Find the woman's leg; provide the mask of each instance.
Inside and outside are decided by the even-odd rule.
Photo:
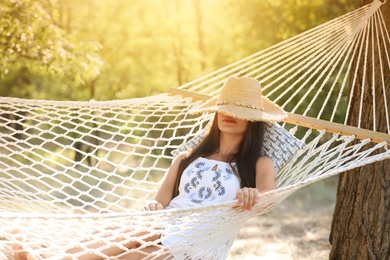
[[[153,246],[149,246],[145,248],[139,249],[135,251],[131,250],[125,253],[120,255],[120,257],[118,257],[118,260],[127,260],[131,259],[132,260],[141,260],[145,259],[150,260],[169,260],[173,259],[173,257],[170,253],[163,249],[164,247],[161,245],[157,245]],[[152,256],[152,254],[158,252],[156,251],[162,250],[164,251],[158,254],[159,255]]]
[[[43,259],[39,256],[37,256],[37,255],[27,251],[26,250],[20,243],[16,243],[12,245],[13,254],[12,255],[8,255],[7,258],[11,260],[41,260]],[[19,235],[19,234],[18,230],[11,231],[13,232],[11,233],[14,234],[16,239],[19,241],[23,242],[23,237]]]
[[[75,255],[78,260],[97,260],[102,258],[95,253],[98,252],[107,256],[116,256],[121,254],[125,252],[124,248],[131,249],[138,248],[144,242],[152,242],[160,238],[160,234],[154,234],[147,232],[140,232],[132,235],[133,240],[127,240],[124,236],[120,234],[111,236],[106,236],[101,240],[91,240],[80,242],[80,244],[74,247],[67,249],[65,253]]]
[[[27,257],[29,257],[27,252],[24,252],[23,246],[19,244],[16,244],[12,245],[12,250],[14,251],[13,255],[8,256],[8,259],[21,260],[25,260],[30,259]]]
[[[61,258],[64,260],[73,259],[75,257],[79,260],[96,260],[105,259],[96,254],[98,252],[107,256],[115,256],[120,255],[127,251],[123,248],[133,249],[137,248],[144,242],[152,242],[160,238],[161,235],[157,233],[143,232],[139,232],[131,235],[134,240],[129,240],[129,239],[120,234],[105,235],[103,239],[99,240],[99,238],[93,240],[81,241],[79,245],[69,248],[64,252],[68,255],[70,254],[74,256]],[[34,256],[33,254],[26,251],[21,244],[14,244],[12,247],[14,254],[9,259],[22,260],[38,260],[43,258]],[[155,246],[148,246],[145,252],[143,248],[139,252],[144,252],[143,257],[147,256],[148,251],[154,252],[160,249],[159,246],[156,246],[157,250],[153,251],[152,248]],[[22,240],[20,236],[17,240]],[[134,257],[137,257],[136,253]]]

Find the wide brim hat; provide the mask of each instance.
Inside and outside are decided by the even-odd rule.
[[[212,98],[196,108],[190,111],[190,113],[213,112],[219,112],[235,118],[249,121],[253,121],[276,122],[285,120],[287,117],[287,113],[278,105],[262,95],[262,92],[260,84],[256,79],[247,77],[229,77],[225,82],[218,97]]]

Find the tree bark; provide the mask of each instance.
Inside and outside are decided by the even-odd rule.
[[[390,259],[390,160],[386,160],[375,163],[349,171],[340,175],[339,180],[336,203],[333,218],[330,237],[331,249],[329,259],[381,259],[385,260]],[[373,108],[376,112],[377,131],[388,133],[387,132],[385,108],[383,98],[384,93],[376,90],[375,94],[377,102],[374,109],[373,103],[368,102],[364,104],[364,109],[362,115],[361,128],[372,129],[374,119],[372,115]],[[359,119],[359,101],[355,97],[348,123],[356,126]],[[384,72],[386,85],[386,98],[389,105],[390,100],[390,72],[387,64]],[[390,3],[386,3],[380,7],[388,29],[390,24]],[[371,88],[371,81],[367,80],[364,87],[364,96],[370,100],[374,94]],[[366,65],[368,75],[374,72],[374,77],[380,81],[381,77],[378,70],[371,67],[371,60]],[[361,0],[361,5],[370,4],[372,0]],[[387,60],[386,54],[381,53],[383,60]],[[361,94],[355,92],[354,96],[357,97]],[[359,85],[357,92],[362,91]],[[376,60],[376,68],[380,67]],[[374,38],[375,45],[377,43]]]

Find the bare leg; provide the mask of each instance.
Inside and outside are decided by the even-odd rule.
[[[137,248],[142,245],[137,239],[126,241],[124,237],[120,235],[116,235],[112,237],[105,236],[105,240],[97,241],[93,240],[80,242],[80,246],[71,248],[65,251],[69,254],[74,254],[78,260],[96,260],[103,259],[93,252],[99,252],[105,255],[110,256],[115,256],[124,253],[123,247],[131,249]],[[148,232],[140,232],[132,236],[137,237],[142,237],[142,242],[152,242],[160,238],[160,234],[152,234]],[[122,247],[120,247],[114,244],[107,246],[107,242],[110,243],[119,243]],[[142,256],[145,257],[145,254]]]
[[[11,246],[14,252],[13,255],[8,256],[9,259],[20,260],[28,260],[28,253],[26,252],[24,252],[23,246],[19,244],[15,244]]]
[[[135,260],[149,259],[152,260],[164,260],[173,259],[173,257],[170,253],[166,252],[160,254],[160,255],[152,257],[151,254],[160,250],[162,250],[163,246],[155,245],[157,246],[149,246],[145,248],[134,251],[130,250],[130,251],[120,255],[121,256],[117,259],[120,260],[130,260],[128,259]]]
[[[110,235],[104,236],[104,240],[89,240],[80,242],[80,246],[70,248],[65,252],[75,256],[71,257],[67,257],[61,258],[64,260],[77,258],[79,260],[98,260],[103,259],[95,253],[99,252],[107,256],[114,256],[124,254],[128,257],[120,259],[129,259],[129,256],[123,248],[134,249],[141,246],[140,238],[142,242],[152,242],[160,238],[160,234],[155,234],[147,232],[140,232],[133,235],[136,239],[128,241],[121,235]],[[37,257],[26,251],[21,244],[15,244],[11,247],[14,251],[13,255],[9,256],[9,260],[41,260],[41,257]],[[133,251],[134,257],[141,257],[139,258],[135,258],[131,257],[130,259],[143,259],[148,253],[157,251],[162,248],[158,246],[149,246],[138,251],[143,252],[140,256],[137,252]],[[22,241],[22,237],[17,237],[18,240]],[[16,230],[13,234],[19,234]],[[115,243],[119,244],[122,246],[115,245]],[[111,246],[110,243],[114,243]],[[155,247],[155,250],[152,249]]]
[[[12,250],[15,252],[11,255],[7,256],[8,259],[17,260],[39,260],[42,258],[38,257],[37,257],[30,253],[25,250],[22,245],[17,243],[12,245]],[[20,241],[23,241],[23,238],[20,236],[16,236],[16,239]],[[15,230],[11,233],[14,234],[19,234],[18,230]]]

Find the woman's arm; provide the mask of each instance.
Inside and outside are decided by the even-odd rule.
[[[180,154],[175,158],[170,167],[161,186],[157,192],[154,198],[155,202],[157,203],[151,203],[143,209],[148,210],[157,210],[165,208],[170,202],[173,198],[174,191],[176,180],[178,176],[178,172],[179,166],[181,162],[185,157],[185,155],[184,154]]]
[[[270,158],[266,157],[260,157],[257,162],[256,165],[256,187],[259,191],[261,193],[272,190],[276,188],[275,169],[273,161]]]
[[[258,197],[260,193],[263,193],[272,190],[276,188],[275,171],[273,161],[267,157],[261,157],[257,160],[256,167],[256,188],[249,188],[245,187],[237,191],[238,205],[244,210],[250,210],[251,207],[255,205]]]

